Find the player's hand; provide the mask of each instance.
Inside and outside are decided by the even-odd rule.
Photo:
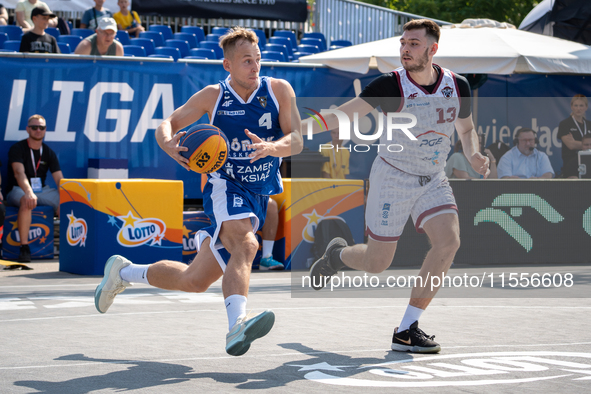
[[[486,179],[490,173],[490,159],[479,152],[475,152],[470,159],[470,163],[473,169],[480,174]]]
[[[187,133],[183,131],[177,133],[168,141],[163,143],[163,148],[167,154],[180,164],[183,167],[188,170],[190,170],[189,165],[188,167],[189,160],[182,156],[179,152],[184,151],[188,151],[188,148],[183,146],[179,146],[180,139]]]
[[[275,147],[273,143],[265,141],[260,138],[256,135],[252,133],[247,129],[245,129],[245,133],[252,142],[249,146],[249,148],[254,150],[254,152],[250,153],[249,156],[251,159],[250,164],[262,158],[272,155],[275,151]]]

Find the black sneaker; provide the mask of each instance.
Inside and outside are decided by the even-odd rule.
[[[20,262],[30,262],[31,260],[31,254],[30,249],[28,244],[26,245],[21,245],[20,250],[19,257],[17,261]]]
[[[408,329],[399,333],[398,331],[398,327],[395,328],[392,341],[391,349],[397,351],[406,351],[416,353],[438,353],[441,349],[439,344],[433,341],[435,335],[429,336],[420,329],[418,327],[418,321],[415,321]]]
[[[311,285],[314,290],[319,290],[323,288],[330,277],[338,272],[338,269],[343,267],[334,266],[337,264],[334,260],[331,263],[331,257],[332,253],[349,245],[347,243],[343,238],[338,237],[331,240],[327,246],[325,252],[321,258],[319,259],[311,266],[310,271]]]

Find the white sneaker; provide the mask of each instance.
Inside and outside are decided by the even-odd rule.
[[[132,284],[120,278],[120,272],[121,269],[131,264],[131,261],[119,255],[114,255],[107,260],[104,271],[104,278],[95,290],[95,308],[101,313],[105,313],[113,303],[115,296],[123,291]]]
[[[226,337],[226,352],[231,355],[238,356],[245,354],[249,349],[252,342],[257,339],[267,335],[273,326],[275,319],[274,313],[270,310],[267,310],[251,318],[247,315],[239,318]]]

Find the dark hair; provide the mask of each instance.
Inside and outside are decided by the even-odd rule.
[[[536,132],[532,129],[530,128],[522,127],[516,132],[515,136],[515,140],[517,140],[522,133],[528,132],[532,132],[534,135],[535,138],[537,136]]]
[[[425,28],[426,32],[426,36],[433,38],[438,44],[440,36],[440,28],[434,21],[427,19],[415,19],[417,20],[412,20],[408,22],[403,26],[403,30],[407,31]]]

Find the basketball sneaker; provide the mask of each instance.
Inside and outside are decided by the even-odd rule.
[[[324,287],[328,278],[337,273],[339,269],[345,266],[338,262],[334,253],[340,253],[341,250],[348,245],[345,239],[338,237],[331,240],[327,246],[325,252],[321,258],[319,259],[311,266],[310,271],[311,285],[314,290],[319,290]]]
[[[416,353],[438,353],[441,349],[439,344],[433,341],[435,335],[429,336],[420,329],[418,327],[418,321],[416,321],[406,330],[398,333],[398,327],[395,327],[392,342],[391,349],[397,351],[404,351]]]
[[[273,326],[275,319],[274,313],[270,310],[267,310],[251,318],[248,315],[240,317],[230,331],[226,336],[226,351],[229,355],[238,356],[245,354],[249,349],[252,342],[257,339],[267,335]]]
[[[104,269],[104,278],[95,290],[95,308],[101,313],[105,313],[113,303],[115,296],[123,291],[132,284],[120,278],[120,273],[121,269],[131,264],[131,261],[119,255],[114,255],[108,259]]]
[[[259,270],[283,270],[285,266],[281,263],[273,259],[272,256],[260,259]]]

